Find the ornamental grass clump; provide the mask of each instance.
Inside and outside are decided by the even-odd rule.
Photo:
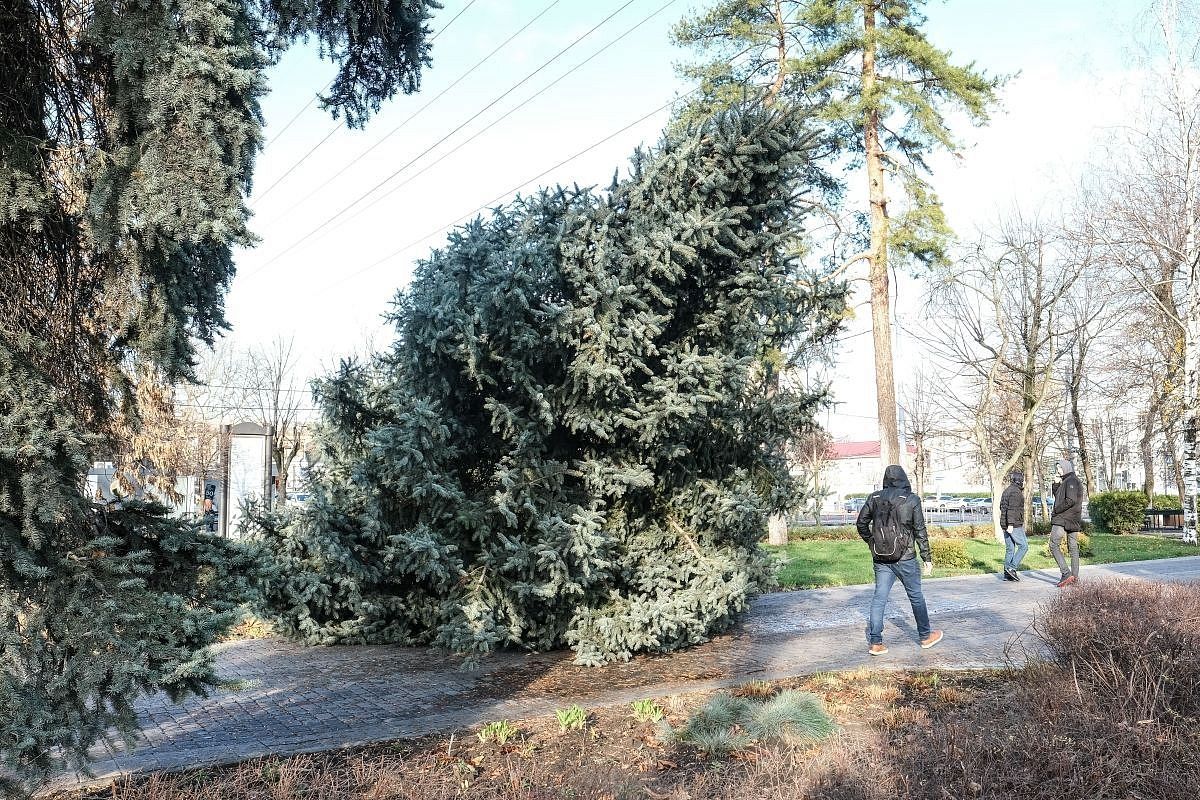
[[[756,745],[777,743],[798,744],[818,741],[832,734],[835,727],[819,698],[810,693],[787,689],[766,700],[758,700],[721,693],[691,715],[683,727],[676,730],[665,724],[662,733],[665,739],[694,747],[711,756],[720,756]]]

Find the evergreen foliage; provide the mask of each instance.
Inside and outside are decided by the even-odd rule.
[[[397,91],[413,92],[429,59],[426,23],[434,0],[63,0],[47,4],[16,0],[0,5],[0,405],[0,779],[9,791],[49,770],[57,757],[82,765],[87,747],[111,725],[129,731],[138,693],[163,688],[174,695],[203,690],[212,677],[204,647],[229,625],[244,588],[237,577],[253,567],[248,552],[194,532],[153,505],[95,506],[79,494],[92,451],[111,446],[122,426],[136,428],[141,382],[168,386],[190,377],[197,345],[211,343],[224,327],[223,296],[234,274],[232,248],[253,244],[245,201],[262,135],[259,101],[266,89],[265,73],[290,43],[312,37],[339,70],[322,105],[355,126]]]
[[[751,597],[773,581],[770,561],[758,546],[768,514],[792,505],[798,490],[783,458],[786,444],[809,429],[824,396],[795,389],[762,366],[771,352],[803,354],[831,339],[844,310],[844,286],[808,289],[800,265],[784,256],[805,187],[795,181],[807,162],[809,140],[795,115],[752,109],[721,116],[635,154],[630,176],[602,194],[577,188],[542,191],[464,226],[419,266],[410,288],[395,303],[396,343],[370,364],[348,363],[317,387],[325,418],[319,435],[325,467],[306,510],[292,519],[256,517],[268,549],[281,555],[278,577],[263,589],[279,629],[310,643],[393,642],[433,644],[472,654],[510,645],[541,650],[570,645],[586,665],[694,644],[729,626]]]
[[[213,682],[211,658],[204,649],[235,622],[256,564],[245,550],[169,517],[159,505],[135,503],[110,508],[89,502],[79,489],[89,466],[89,443],[46,379],[32,366],[31,345],[25,336],[13,348],[0,341],[0,549],[5,555],[0,562],[0,793],[14,793],[46,775],[60,760],[82,768],[87,748],[113,726],[126,733],[136,729],[132,703],[139,694],[159,687],[175,697],[203,690]]]
[[[196,342],[211,343],[224,326],[223,296],[234,274],[232,248],[253,244],[245,202],[261,137],[260,99],[266,90],[265,73],[291,42],[312,36],[339,69],[323,105],[356,126],[395,91],[414,91],[429,57],[425,21],[438,4],[429,0],[342,0],[332,3],[298,0],[72,0],[47,4],[16,0],[0,9],[0,273],[0,327],[30,333],[48,345],[34,354],[82,422],[105,416],[112,392],[125,392],[140,363],[153,366],[167,384],[190,375]]]

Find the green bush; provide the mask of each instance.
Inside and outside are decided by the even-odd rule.
[[[1094,555],[1094,551],[1090,537],[1085,533],[1078,533],[1078,543],[1079,555],[1082,557],[1090,557]],[[1059,549],[1063,555],[1069,557],[1068,539],[1065,536]],[[1051,557],[1050,543],[1048,540],[1042,548],[1042,556]]]
[[[1158,494],[1154,496],[1150,507],[1156,509],[1179,509],[1181,505],[1179,497],[1175,495]]]
[[[789,541],[811,541],[820,540],[825,541],[848,540],[852,541],[859,539],[856,527],[852,525],[844,525],[840,526],[800,526],[789,529]]]
[[[964,542],[958,540],[936,539],[931,541],[931,551],[933,563],[938,567],[947,568],[963,569],[971,567],[972,563]]]
[[[1144,493],[1135,491],[1114,491],[1097,494],[1090,499],[1089,506],[1091,520],[1099,530],[1115,534],[1127,534],[1136,532],[1142,527],[1146,505],[1146,497]]]

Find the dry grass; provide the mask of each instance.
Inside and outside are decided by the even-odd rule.
[[[222,641],[247,640],[256,640],[270,638],[275,635],[273,627],[270,623],[253,616],[247,616],[227,633]]]
[[[1151,798],[1167,800],[1192,796],[1200,777],[1200,588],[1127,583],[1089,585],[1064,593],[1046,609],[1035,628],[1044,659],[1016,671],[888,674],[863,670],[774,683],[752,682],[739,691],[757,698],[792,688],[820,695],[839,727],[827,740],[798,746],[779,742],[713,759],[690,747],[658,740],[652,725],[637,724],[626,707],[595,710],[588,731],[563,734],[553,717],[520,722],[521,733],[504,745],[481,743],[473,733],[295,758],[256,760],[233,768],[145,778],[121,784],[94,795],[94,800],[501,800],[623,800],[627,798],[686,800],[915,800]],[[710,693],[659,698],[668,724],[678,726],[713,698]]]

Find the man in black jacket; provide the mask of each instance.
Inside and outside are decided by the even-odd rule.
[[[870,655],[880,655],[889,652],[882,639],[885,605],[895,581],[900,579],[910,600],[922,648],[931,648],[943,639],[943,631],[931,629],[921,585],[921,571],[917,565],[915,550],[919,547],[926,577],[932,573],[932,562],[927,531],[919,497],[912,492],[909,480],[902,466],[890,465],[884,472],[882,490],[870,494],[860,511],[857,521],[857,529],[861,538],[870,546],[874,564],[875,586],[867,632]]]
[[[1016,471],[1011,474],[1011,482],[1002,494],[1000,504],[1000,525],[1004,535],[1006,551],[1004,565],[1004,579],[1011,581],[1020,581],[1019,567],[1029,547],[1024,525],[1025,502],[1023,489],[1024,485],[1024,473]]]
[[[1051,520],[1050,549],[1060,569],[1061,578],[1057,585],[1060,589],[1077,582],[1079,575],[1078,533],[1082,530],[1082,513],[1083,491],[1082,486],[1074,471],[1073,465],[1069,460],[1063,459],[1058,462],[1058,471],[1060,479],[1053,487],[1054,503]],[[1065,535],[1071,559],[1070,572],[1060,548]]]

